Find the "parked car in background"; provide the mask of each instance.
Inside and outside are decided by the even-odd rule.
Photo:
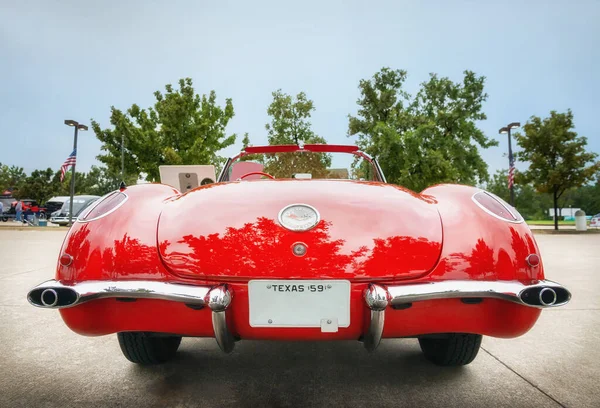
[[[42,214],[46,215],[46,208],[40,206],[36,200],[27,198],[20,199],[22,204],[22,208],[23,214],[34,214],[38,216]],[[8,214],[14,217],[16,214],[16,207],[18,200],[13,198],[11,204],[10,210],[9,210]]]
[[[60,210],[65,202],[69,199],[69,196],[55,196],[46,201],[45,206],[46,210],[46,214],[47,216],[52,214]]]
[[[79,196],[75,196],[73,200],[73,220],[75,220],[80,213],[98,199],[101,197],[93,195],[81,195]],[[68,198],[63,204],[60,210],[51,214],[50,222],[63,226],[68,225],[69,221],[70,199]]]
[[[2,196],[4,197],[0,198],[0,202],[2,202],[2,210],[0,216],[0,220],[6,222],[13,216],[10,213],[12,203],[14,202],[14,198],[10,196]]]
[[[600,213],[598,213],[591,218],[590,223],[590,227],[593,227],[600,228]]]

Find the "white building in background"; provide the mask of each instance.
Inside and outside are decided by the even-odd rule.
[[[566,220],[574,220],[576,210],[577,211],[581,209],[579,208],[575,208],[569,207],[567,208],[559,208],[558,211],[558,215],[566,218],[564,219]],[[554,213],[554,208],[550,208],[548,211],[549,215],[554,219],[555,214]]]

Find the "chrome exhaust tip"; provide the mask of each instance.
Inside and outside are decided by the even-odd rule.
[[[58,296],[57,292],[53,289],[45,289],[45,290],[41,292],[40,299],[41,302],[43,306],[48,307],[54,307],[58,302]]]
[[[568,290],[560,286],[548,286],[545,285],[541,286],[536,286],[525,289],[519,293],[519,298],[524,304],[535,307],[541,308],[561,306],[569,302],[571,294]]]
[[[46,308],[61,308],[73,305],[79,300],[79,294],[73,289],[62,287],[39,287],[31,290],[27,296],[29,303],[37,307]]]
[[[546,306],[551,306],[555,304],[557,299],[557,295],[555,291],[551,288],[546,287],[542,289],[539,293],[539,300],[541,305]]]

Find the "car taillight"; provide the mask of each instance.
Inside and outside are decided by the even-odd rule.
[[[491,215],[506,221],[517,223],[523,222],[523,218],[513,207],[497,196],[491,193],[485,191],[481,191],[473,195],[473,201],[484,210]]]
[[[98,203],[92,206],[81,214],[78,220],[86,222],[88,221],[92,221],[107,215],[114,211],[123,204],[124,204],[127,199],[127,195],[118,191],[116,191],[109,194],[104,198],[100,199]]]

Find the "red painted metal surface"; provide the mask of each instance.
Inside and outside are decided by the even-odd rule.
[[[428,277],[433,280],[460,279],[485,280],[517,280],[525,283],[529,283],[544,279],[543,266],[541,262],[537,268],[531,268],[526,261],[526,257],[533,253],[539,254],[539,250],[529,227],[524,223],[509,223],[492,216],[479,208],[470,198],[479,190],[472,187],[453,185],[439,185],[424,190],[421,194],[430,196],[436,200],[438,209],[443,221],[444,243],[440,260],[436,268]]]
[[[68,233],[61,251],[74,256],[69,267],[58,264],[56,278],[66,283],[93,280],[142,279],[205,285],[229,283],[235,295],[228,315],[229,325],[237,336],[248,339],[358,339],[363,332],[369,312],[361,295],[368,282],[392,284],[455,279],[488,280],[517,280],[528,283],[544,278],[542,262],[533,268],[526,263],[527,255],[540,253],[531,232],[525,223],[507,223],[484,212],[470,199],[477,189],[452,185],[434,186],[419,195],[391,185],[345,181],[310,180],[233,182],[204,186],[183,195],[165,185],[144,185],[127,188],[128,200],[116,211],[96,221],[75,224]],[[314,279],[347,279],[351,281],[351,324],[337,333],[321,333],[320,329],[253,328],[249,326],[247,281],[254,278]],[[415,302],[409,310],[386,310],[384,337],[399,337],[442,332],[468,332],[500,337],[515,337],[528,331],[539,317],[540,310],[499,300],[485,299],[482,303],[467,305],[456,299]],[[141,299],[130,303],[105,298],[60,311],[70,329],[85,335],[100,335],[123,331],[151,331],[196,336],[213,336],[209,309],[194,310],[182,304],[159,300]],[[321,222],[310,231],[298,233],[285,230],[277,222],[278,210],[294,202],[310,204],[320,211]],[[303,241],[309,248],[305,257],[293,256],[291,244]]]
[[[193,191],[165,205],[158,228],[158,240],[163,261],[169,270],[180,276],[218,280],[224,279],[243,280],[255,278],[302,279],[317,278],[363,280],[384,279],[405,279],[423,276],[437,264],[442,244],[442,230],[440,218],[433,201],[424,199],[408,191],[387,184],[346,181],[312,180],[266,180],[215,184],[209,188]],[[278,214],[286,205],[303,202],[319,210],[321,220],[314,229],[303,232],[293,232],[282,227],[277,220]],[[294,256],[291,247],[296,242],[304,242],[308,248],[307,254],[301,258]],[[200,209],[207,217],[191,217],[186,214],[198,214]],[[253,197],[245,201],[240,197]]]

